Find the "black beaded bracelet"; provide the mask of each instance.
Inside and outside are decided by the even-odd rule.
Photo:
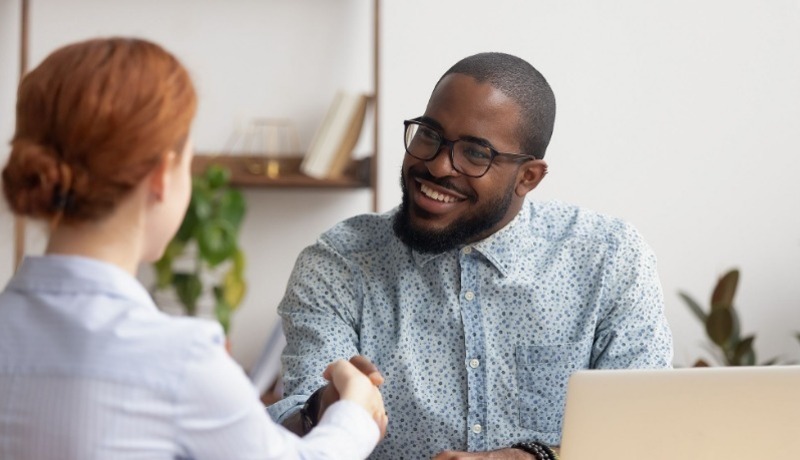
[[[510,447],[521,450],[534,456],[538,460],[560,460],[556,452],[546,445],[538,442],[519,442]]]

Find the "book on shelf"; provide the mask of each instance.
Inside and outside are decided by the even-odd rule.
[[[362,93],[354,93],[339,91],[335,96],[320,126],[314,136],[307,152],[301,164],[300,169],[303,174],[320,179],[341,177],[352,159],[352,152],[360,136],[368,105],[369,96]]]

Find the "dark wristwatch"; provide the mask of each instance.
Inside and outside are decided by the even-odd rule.
[[[534,456],[538,460],[559,460],[559,458],[555,451],[546,445],[538,442],[519,442],[510,447],[521,450]]]
[[[300,414],[302,423],[303,433],[307,434],[316,426],[319,421],[319,411],[323,392],[326,387],[324,385],[314,392],[306,401],[300,410]]]

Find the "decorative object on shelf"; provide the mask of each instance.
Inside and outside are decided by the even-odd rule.
[[[325,116],[322,123],[315,133],[308,150],[300,166],[300,171],[308,176],[320,179],[341,177],[345,171],[352,158],[352,152],[360,136],[366,113],[369,98],[367,94],[338,91]]]
[[[281,159],[288,156],[297,155],[299,151],[299,138],[294,124],[291,120],[282,118],[255,118],[250,122],[245,130],[236,129],[229,138],[224,149],[225,154],[240,156],[248,159],[246,163],[247,171],[251,174],[275,179],[281,175]]]
[[[353,161],[351,157],[352,150],[360,135],[368,99],[366,95],[358,94],[353,99],[357,110],[356,119],[351,120],[338,151],[334,153],[333,162],[326,166],[326,174],[322,177],[314,177],[302,172],[302,165],[307,162],[309,155],[303,157],[298,148],[298,135],[293,123],[289,119],[275,118],[258,118],[251,121],[245,129],[236,129],[227,141],[224,150],[219,153],[195,155],[192,166],[193,173],[202,175],[209,165],[220,165],[230,170],[230,184],[237,186],[313,188],[355,188],[370,187],[372,173],[370,157]]]
[[[231,171],[231,185],[242,187],[302,188],[309,189],[353,189],[370,187],[372,183],[372,157],[361,158],[350,162],[342,177],[319,179],[310,177],[300,172],[300,165],[303,160],[301,156],[283,157],[276,160],[279,164],[280,174],[276,177],[269,177],[264,174],[252,174],[252,166],[254,162],[261,161],[262,157],[255,156],[202,154],[194,157],[192,167],[193,173],[200,174],[211,164],[223,165]]]
[[[715,355],[721,364],[727,366],[742,366],[757,365],[757,360],[753,345],[756,335],[741,336],[740,321],[733,304],[739,278],[739,269],[732,269],[723,275],[718,281],[712,294],[709,311],[705,311],[694,299],[684,292],[679,292],[679,295],[699,320],[704,324],[706,333],[714,346],[710,351]],[[700,367],[709,366],[709,363],[699,358],[694,367]],[[778,363],[778,358],[773,358],[759,365],[770,365]]]
[[[193,178],[191,200],[182,224],[160,260],[154,263],[157,279],[153,291],[174,289],[186,315],[197,315],[200,301],[205,297],[213,300],[214,315],[227,334],[230,327],[231,314],[242,302],[246,289],[246,282],[244,277],[245,257],[238,245],[238,235],[246,210],[245,200],[240,191],[230,187],[230,171],[221,166],[211,164],[203,173]]]

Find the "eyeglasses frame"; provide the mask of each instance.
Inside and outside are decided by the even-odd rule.
[[[413,119],[404,120],[404,145],[406,153],[410,156],[419,160],[426,161],[432,161],[441,153],[442,147],[449,147],[449,155],[453,169],[462,174],[468,177],[477,178],[483,177],[489,170],[497,157],[503,157],[512,159],[515,161],[522,159],[524,164],[524,162],[537,159],[534,155],[521,153],[512,153],[500,152],[494,148],[487,142],[482,142],[460,138],[453,140],[445,138],[440,129],[423,121],[421,116]],[[455,143],[460,141],[477,143],[490,150],[491,157],[485,171],[479,175],[472,175],[461,171],[454,161],[454,149]],[[423,126],[432,130],[438,134],[440,139],[438,148],[433,156],[429,158],[421,158],[410,153],[408,150],[406,135],[408,127],[412,124]]]

